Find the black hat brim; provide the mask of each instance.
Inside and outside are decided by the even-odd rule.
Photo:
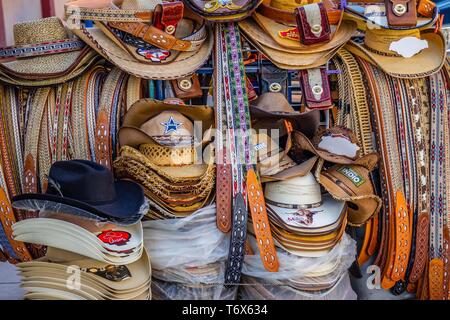
[[[137,184],[131,181],[123,180],[115,182],[115,186],[117,198],[109,203],[96,205],[90,204],[71,198],[51,194],[29,193],[24,194],[13,197],[12,202],[13,207],[25,210],[41,210],[47,207],[46,203],[52,203],[58,206],[58,204],[89,213],[103,219],[111,221],[124,221],[135,220],[140,215],[140,210],[145,200],[142,188]]]

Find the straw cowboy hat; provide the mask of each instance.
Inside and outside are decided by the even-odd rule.
[[[163,3],[157,0],[116,0],[112,1],[98,0],[94,1],[78,0],[66,4],[66,18],[74,33],[108,60],[126,72],[142,78],[153,79],[174,79],[190,75],[203,65],[209,57],[213,46],[212,31],[202,18],[185,9],[182,2],[167,2]],[[94,20],[95,27],[90,28],[74,24],[72,20]],[[167,12],[171,12],[170,16]]]
[[[23,280],[23,286],[26,290],[25,299],[52,299],[73,297],[77,299],[116,300],[148,300],[151,296],[151,268],[149,256],[145,250],[139,260],[127,265],[115,266],[60,249],[49,247],[45,256],[30,263],[19,263],[17,267]],[[72,288],[66,285],[68,268],[78,266],[80,288]]]
[[[193,11],[207,20],[215,22],[219,22],[238,21],[243,19],[252,14],[253,11],[261,4],[262,0],[229,0],[223,1],[211,0],[207,1],[199,0],[186,0],[185,2]]]
[[[311,27],[318,27],[322,30],[329,27],[329,40],[325,41],[319,41],[313,44],[305,44],[301,43],[301,36],[299,33],[299,22],[293,9],[299,6],[297,2],[294,6],[294,1],[290,0],[286,0],[276,1],[266,0],[251,17],[239,23],[240,28],[244,33],[247,39],[266,55],[274,64],[283,69],[303,69],[314,68],[325,64],[336,52],[341,47],[350,39],[356,29],[356,23],[348,21],[342,21],[343,11],[329,6],[324,6],[328,14],[323,15],[317,12],[317,8],[322,8],[317,3],[309,4],[304,4],[303,8],[308,8],[308,12],[315,17],[313,21],[318,24]],[[328,19],[327,15],[333,17]],[[339,15],[336,19],[336,13]]]
[[[388,22],[386,12],[386,5],[384,1],[374,1],[376,0],[364,3],[363,1],[349,1],[345,9],[344,19],[356,22],[359,30],[378,29],[380,28],[385,29],[398,30],[425,29],[431,27],[437,20],[439,11],[436,6],[427,16],[421,15],[419,9],[417,12],[417,24],[410,26],[397,26],[389,25]]]
[[[443,36],[441,32],[436,33],[433,29],[423,30],[416,29],[406,30],[376,29],[367,29],[365,35],[365,39],[363,44],[359,44],[351,40],[345,48],[355,55],[360,57],[369,62],[376,65],[389,75],[400,78],[419,78],[429,76],[439,71],[444,64],[446,57],[446,44]]]
[[[70,35],[59,18],[52,17],[29,22],[23,22],[15,24],[13,28],[15,44],[13,47],[0,48],[0,59],[6,58],[7,59],[15,58],[15,60],[7,62],[0,63],[0,79],[8,83],[15,84],[39,85],[46,84],[54,84],[69,80],[79,75],[97,60],[95,52],[88,47],[80,40]]]
[[[161,144],[162,137],[174,137],[173,140],[182,136],[196,138],[200,143],[208,136],[207,132],[213,125],[213,108],[206,106],[193,106],[167,102],[150,99],[141,99],[131,106],[124,118],[123,125],[119,132],[119,141],[121,146],[129,146],[138,149],[140,145],[147,144]],[[201,132],[195,132],[194,122],[201,123]]]

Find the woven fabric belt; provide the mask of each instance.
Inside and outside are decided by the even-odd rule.
[[[217,66],[216,75],[216,82],[220,83],[216,89],[216,95],[219,100],[223,96],[224,102],[218,102],[217,120],[218,130],[220,136],[218,149],[223,156],[224,141],[229,144],[233,189],[233,207],[230,251],[225,274],[225,282],[230,285],[239,283],[245,251],[246,227],[248,213],[247,208],[249,205],[262,261],[268,271],[278,271],[278,262],[268,220],[262,188],[254,168],[254,155],[250,146],[250,128],[249,106],[245,83],[245,78],[239,30],[234,23],[216,25],[216,45],[217,57],[220,62]],[[227,217],[222,214],[218,219],[220,226],[220,218]],[[224,118],[227,120],[224,128]]]
[[[83,41],[71,39],[64,39],[66,40],[61,40],[50,43],[30,44],[32,45],[17,46],[7,47],[0,50],[0,59],[5,58],[22,58],[38,56],[48,55],[78,51],[84,48],[85,44]]]
[[[444,262],[443,258],[444,240],[444,225],[446,225],[446,217],[449,211],[447,184],[449,178],[447,158],[449,155],[449,128],[447,96],[446,91],[447,86],[444,75],[440,73],[430,76],[431,118],[430,178],[430,221],[429,280],[429,298],[435,300],[440,300],[444,299]]]

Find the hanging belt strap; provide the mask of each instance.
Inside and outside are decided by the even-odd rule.
[[[220,105],[227,112],[219,111],[222,116],[226,114],[227,124],[227,134],[231,153],[231,163],[233,182],[233,190],[234,200],[233,207],[231,240],[229,257],[225,274],[225,280],[227,284],[239,284],[245,250],[246,226],[242,225],[247,221],[248,213],[247,208],[249,204],[253,223],[262,261],[268,271],[278,271],[278,262],[267,216],[262,188],[254,167],[254,155],[252,151],[250,135],[251,131],[249,105],[245,82],[245,76],[240,36],[238,26],[232,23],[218,25],[216,35],[216,46],[221,63],[222,70],[218,69],[217,74],[222,74],[223,88],[224,93],[218,92],[218,96],[224,96],[225,103]]]

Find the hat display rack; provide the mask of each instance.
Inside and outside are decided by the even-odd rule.
[[[227,1],[95,0],[73,0],[64,4],[65,18],[50,17],[14,25],[14,45],[0,49],[0,261],[16,264],[27,300],[365,300],[369,294],[357,286],[369,265],[380,268],[380,294],[386,299],[450,300],[449,165],[450,61],[447,57],[449,30],[447,1],[415,0],[231,0]],[[79,287],[66,286],[67,270],[76,266],[80,272]]]

